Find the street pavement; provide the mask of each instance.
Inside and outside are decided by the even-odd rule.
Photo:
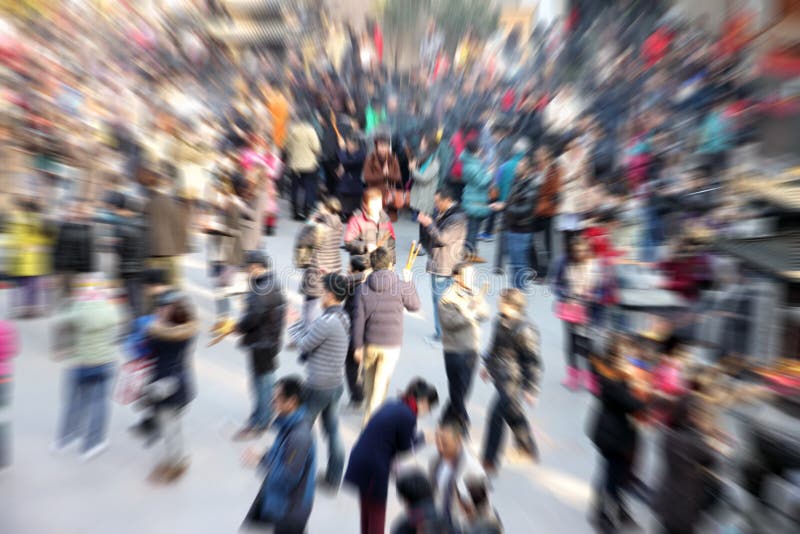
[[[50,359],[52,324],[47,318],[19,323],[22,351],[15,363],[13,414],[14,464],[0,473],[0,532],[7,534],[127,534],[222,533],[235,532],[255,496],[260,481],[252,470],[242,466],[241,455],[248,445],[230,441],[250,410],[246,357],[231,338],[209,349],[207,330],[213,320],[213,302],[202,237],[197,236],[197,252],[186,257],[183,264],[184,284],[199,312],[204,328],[193,356],[197,394],[184,419],[184,434],[192,462],[187,474],[174,486],[154,486],[145,481],[161,445],[146,449],[125,431],[138,417],[129,407],[113,404],[109,433],[111,444],[108,451],[84,464],[75,451],[58,457],[49,451],[62,407],[62,365]],[[596,454],[585,432],[592,402],[588,392],[570,393],[559,385],[563,375],[562,325],[552,316],[552,297],[545,286],[534,286],[528,297],[529,313],[540,329],[544,370],[541,396],[529,416],[542,452],[540,466],[505,461],[493,483],[492,501],[509,533],[584,533],[592,531],[585,518]],[[406,315],[402,355],[390,385],[390,394],[398,391],[412,378],[419,375],[436,384],[443,402],[447,397],[443,355],[423,340],[433,332],[430,281],[424,273],[425,257],[420,257],[414,266],[415,280],[423,305],[421,312]],[[318,491],[309,524],[310,534],[358,532],[358,504],[355,495],[344,488],[336,498]],[[266,248],[296,307],[300,303],[297,287],[301,274],[292,268],[292,246],[298,223],[281,220],[277,236],[266,238]],[[468,408],[473,422],[470,449],[480,452],[493,388],[476,377]],[[412,240],[418,236],[418,227],[405,216],[397,225],[398,263],[404,264]],[[361,414],[343,414],[340,426],[348,452],[359,433]],[[294,350],[283,350],[277,375],[303,372]],[[494,313],[503,278],[492,275],[490,265],[482,265],[479,272],[492,283],[489,298]],[[387,514],[387,528],[402,510],[392,487]],[[406,460],[427,467],[433,444]],[[319,466],[325,466],[327,446],[318,427]],[[480,243],[480,254],[493,259],[494,243]],[[421,429],[433,430],[438,413],[421,420]],[[490,325],[484,325],[484,346],[490,342]],[[9,290],[2,293],[3,307],[8,312]],[[273,437],[270,432],[257,445],[265,448]]]

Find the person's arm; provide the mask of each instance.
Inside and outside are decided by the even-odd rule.
[[[419,169],[414,169],[412,172],[413,179],[415,184],[426,185],[438,178],[439,172],[439,161],[437,157],[433,160],[424,171],[420,172]]]
[[[355,216],[350,218],[345,231],[344,238],[344,244],[345,248],[350,254],[357,255],[364,255],[367,251],[367,246],[362,237],[360,226],[358,221]]]
[[[266,493],[270,495],[290,495],[296,488],[302,478],[313,444],[313,439],[310,434],[301,434],[297,432],[292,432],[283,445],[280,453],[271,466],[266,465],[268,454],[264,455],[259,465],[260,470],[267,470],[264,484]],[[268,501],[264,504],[269,517],[273,517],[270,513]],[[276,519],[278,511],[274,511]]]
[[[610,387],[604,387],[602,393],[602,398],[604,403],[606,402],[617,407],[622,411],[628,414],[632,414],[642,410],[646,407],[645,403],[634,395],[626,383],[615,381],[608,386]]]
[[[364,302],[363,291],[359,289],[355,293],[353,297],[355,300],[354,312],[352,326],[353,345],[355,349],[359,349],[364,346],[364,340],[366,313]]]
[[[522,370],[522,384],[523,390],[532,393],[537,393],[542,367],[540,355],[540,343],[539,334],[535,327],[531,325],[525,325],[521,330],[519,334],[518,345]]]
[[[480,294],[475,296],[473,303],[474,303],[474,307],[472,310],[472,314],[475,321],[482,322],[488,320],[490,313],[490,309],[488,303],[485,298],[482,292]]]
[[[463,242],[466,236],[467,230],[466,220],[462,219],[457,221],[452,222],[444,228],[440,228],[435,221],[431,222],[425,229],[430,239],[430,246],[434,248],[438,248],[446,246],[452,243]]]
[[[403,281],[401,284],[402,299],[404,307],[408,312],[417,312],[421,307],[421,302],[413,282],[409,281],[407,282]]]
[[[149,324],[148,333],[151,337],[165,341],[169,341],[174,342],[187,340],[195,336],[199,331],[199,324],[197,320],[192,320],[186,323],[178,325],[168,324],[158,319]]]
[[[328,326],[325,317],[321,317],[316,320],[307,328],[298,329],[293,335],[293,342],[300,354],[310,354],[323,343],[328,336]]]

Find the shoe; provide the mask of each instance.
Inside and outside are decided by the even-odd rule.
[[[256,439],[259,435],[257,431],[253,428],[249,426],[245,426],[236,433],[233,437],[233,441],[247,441],[252,439]]]
[[[567,368],[567,376],[562,383],[564,387],[573,392],[577,390],[580,386],[579,373],[578,369],[571,366]]]
[[[85,462],[89,461],[97,456],[106,450],[109,446],[109,442],[106,440],[85,451],[81,455],[81,459]]]
[[[77,444],[79,440],[75,438],[64,443],[58,442],[60,441],[55,441],[50,445],[49,449],[52,454],[58,456],[62,456],[66,454],[69,450]]]
[[[506,456],[509,462],[510,463],[521,464],[530,463],[528,462],[538,463],[538,453],[526,449],[518,446],[516,446],[506,451]]]
[[[325,479],[324,475],[319,475],[316,479],[316,487],[320,490],[332,496],[336,496],[339,491],[339,485],[332,484]]]
[[[178,462],[168,467],[162,479],[164,483],[172,483],[177,481],[187,470],[189,466],[189,461],[185,458]]]
[[[489,477],[493,477],[497,476],[497,467],[495,463],[490,462],[484,459],[481,463],[485,473]]]

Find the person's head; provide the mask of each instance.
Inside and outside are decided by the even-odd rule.
[[[363,207],[367,216],[373,219],[377,219],[383,210],[383,195],[381,190],[377,188],[368,188],[363,195]]]
[[[476,137],[467,141],[465,149],[469,153],[473,155],[477,155],[480,150],[480,143],[477,137]]]
[[[580,233],[574,233],[569,240],[569,248],[568,250],[570,262],[581,262],[590,258],[590,248],[585,238]]]
[[[416,405],[417,417],[425,415],[429,413],[435,408],[439,401],[438,392],[434,386],[421,378],[414,378],[408,385],[404,393],[405,399],[413,399]]]
[[[489,497],[489,491],[486,478],[478,476],[470,476],[457,486],[459,504],[467,517],[471,520],[475,519],[490,508]]]
[[[453,268],[452,274],[456,283],[462,287],[471,290],[475,287],[475,275],[474,264],[467,262],[458,262]]]
[[[463,426],[457,419],[445,417],[439,424],[437,428],[435,438],[437,450],[440,456],[451,463],[457,459],[462,452],[463,442]]]
[[[443,213],[449,209],[457,200],[456,194],[452,187],[446,186],[442,186],[436,192],[434,198],[434,204],[438,213]]]
[[[350,260],[350,273],[361,273],[366,271],[370,266],[366,259],[362,256],[358,255],[353,255]]]
[[[302,380],[294,375],[279,379],[275,385],[272,400],[272,408],[278,416],[284,416],[292,414],[299,408],[302,403],[304,388]]]
[[[348,290],[348,282],[344,275],[337,273],[329,273],[323,277],[323,289],[322,306],[325,308],[341,304],[347,296]]]
[[[380,158],[384,159],[388,158],[391,150],[390,141],[389,137],[385,135],[379,135],[375,137],[375,146],[376,152]]]
[[[514,288],[506,288],[501,291],[498,308],[501,315],[508,317],[518,317],[524,315],[525,312],[526,300],[524,293],[518,289]]]
[[[390,253],[385,247],[379,247],[370,253],[370,263],[374,271],[391,269],[393,265]]]
[[[423,471],[419,469],[413,469],[400,475],[396,481],[396,487],[398,495],[406,507],[413,508],[423,503],[430,501],[433,497],[433,489],[429,479]]]
[[[248,275],[253,276],[257,276],[269,270],[270,266],[270,259],[262,250],[249,250],[245,252],[245,264]]]

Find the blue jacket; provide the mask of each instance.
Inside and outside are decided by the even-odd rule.
[[[498,200],[503,202],[507,200],[509,194],[515,177],[516,169],[524,154],[520,153],[515,155],[502,164],[498,170],[496,177],[496,184],[498,188],[499,194]]]
[[[462,180],[465,185],[462,198],[462,206],[468,217],[482,218],[490,215],[491,211],[489,207],[488,192],[492,179],[481,158],[466,151],[460,157],[462,162],[463,176]]]
[[[257,520],[269,523],[290,520],[299,522],[309,517],[313,505],[315,486],[316,464],[315,444],[311,428],[307,420],[305,408],[301,407],[292,414],[276,418],[274,425],[279,431],[271,448],[261,461],[259,467],[266,475],[258,496],[260,516]]]
[[[352,449],[344,479],[346,483],[356,488],[359,492],[375,500],[385,502],[387,498],[391,466],[397,454],[408,451],[417,440],[416,435],[417,416],[403,400],[393,400],[387,402],[374,413]]]

